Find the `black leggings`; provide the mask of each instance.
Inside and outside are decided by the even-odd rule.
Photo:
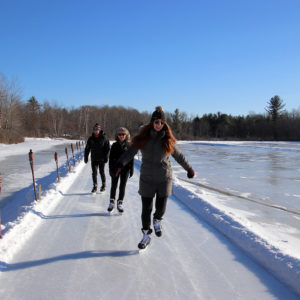
[[[97,170],[99,167],[99,172],[101,177],[102,185],[106,186],[106,178],[104,170],[105,166],[105,163],[100,161],[91,161],[92,172],[93,184],[96,185],[97,185]]]
[[[141,215],[143,230],[147,230],[150,229],[151,225],[151,214],[153,207],[153,198],[143,197],[142,198],[142,215]],[[158,197],[157,195],[155,205],[155,212],[153,216],[154,219],[158,219],[161,220],[164,214],[166,209],[167,201],[168,197]]]
[[[111,177],[111,186],[110,195],[110,199],[115,199],[116,194],[116,190],[118,185],[119,176],[120,178],[119,192],[119,196],[118,200],[123,200],[124,198],[126,185],[129,175],[129,171],[125,172],[121,172],[120,175]]]

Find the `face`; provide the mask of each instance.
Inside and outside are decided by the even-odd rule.
[[[156,119],[155,121],[154,119],[153,126],[154,130],[158,132],[161,131],[165,123],[164,121],[160,119]]]
[[[93,131],[95,135],[99,135],[100,131],[99,129],[97,129],[93,130]]]
[[[119,133],[118,131],[118,138],[122,143],[124,141],[126,137],[126,133],[124,131],[120,131]]]

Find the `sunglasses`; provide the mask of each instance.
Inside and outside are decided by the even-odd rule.
[[[163,125],[166,123],[164,121],[160,121],[156,120],[155,122],[154,120],[154,124],[159,125],[159,124]]]
[[[125,136],[127,134],[122,133],[118,133],[118,136]]]

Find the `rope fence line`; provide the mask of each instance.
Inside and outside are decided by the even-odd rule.
[[[252,202],[256,203],[263,206],[269,207],[287,212],[293,214],[300,215],[300,212],[288,209],[284,207],[272,204],[265,203],[261,201],[253,199],[239,195],[229,192],[216,188],[202,184],[198,182],[196,182],[181,178],[177,177],[180,180],[206,189],[211,190],[215,192],[229,196],[238,198]]]

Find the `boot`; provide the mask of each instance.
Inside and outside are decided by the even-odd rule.
[[[97,185],[94,185],[92,190],[91,193],[96,193],[97,189]]]
[[[151,229],[145,230],[142,229],[143,235],[143,237],[140,243],[138,244],[138,248],[141,249],[145,249],[150,243],[151,239],[150,234],[151,236],[152,231]]]
[[[110,202],[107,210],[109,211],[107,212],[111,212],[114,208],[115,202],[114,203],[115,200],[114,199],[110,199]]]
[[[122,204],[122,200],[118,200],[117,203],[117,208],[120,213],[123,213],[124,211]]]
[[[153,219],[153,225],[156,236],[160,237],[162,235],[162,231],[161,220],[157,219]]]

